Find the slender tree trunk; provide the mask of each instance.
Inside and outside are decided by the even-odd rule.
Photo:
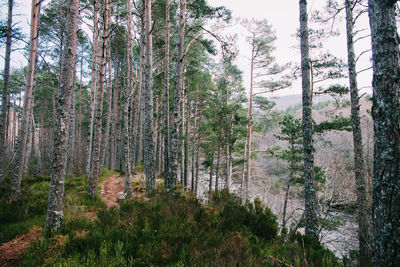
[[[166,18],[165,41],[165,47],[164,80],[164,162],[164,185],[166,186],[168,183],[170,178],[169,177],[169,139],[170,131],[169,124],[170,126],[169,119],[170,111],[169,104],[169,57],[170,35],[169,37],[170,31],[170,0],[166,0]]]
[[[63,216],[64,184],[66,170],[68,142],[68,134],[70,121],[69,110],[70,112],[72,92],[75,88],[74,81],[74,69],[76,61],[77,39],[78,20],[79,8],[79,0],[70,0],[67,9],[66,42],[61,68],[61,73],[57,111],[57,117],[54,138],[53,157],[50,172],[50,185],[46,221],[46,227],[47,231],[51,231],[58,230],[62,224]]]
[[[373,214],[373,236],[372,240],[373,266],[398,266],[400,262],[400,158],[400,116],[399,83],[400,77],[399,68],[400,62],[399,39],[396,22],[396,0],[369,0],[369,15],[371,30],[373,65],[373,102],[372,113],[374,121],[374,165],[372,214]]]
[[[347,47],[348,60],[349,78],[351,102],[351,112],[354,148],[354,160],[355,176],[357,192],[357,203],[358,205],[357,218],[359,226],[358,231],[359,249],[361,258],[369,258],[371,254],[370,249],[370,234],[369,229],[370,221],[368,209],[366,182],[366,175],[363,152],[362,135],[360,123],[360,114],[358,89],[357,80],[356,64],[354,48],[353,35],[354,18],[353,17],[353,7],[354,5],[353,0],[345,0],[346,12]]]
[[[307,8],[307,0],[299,0],[300,16],[300,28],[301,50],[302,89],[303,113],[302,121],[303,133],[304,163],[305,191],[305,215],[306,223],[305,234],[316,239],[318,238],[317,207],[314,171],[314,156],[313,152],[312,125],[312,113],[310,75],[309,39],[308,19]]]
[[[103,100],[103,96],[105,80],[106,56],[107,47],[108,43],[109,27],[109,12],[108,12],[110,0],[105,0],[104,9],[102,13],[103,19],[102,41],[101,42],[99,72],[99,86],[97,92],[97,105],[96,109],[94,129],[93,150],[93,159],[92,164],[93,164],[90,178],[89,183],[89,188],[88,192],[90,197],[94,198],[97,192],[97,188],[98,178],[100,170],[100,149],[102,137],[102,120]]]
[[[143,94],[142,96],[143,78],[144,54],[145,54],[144,49],[144,39],[143,32],[144,30],[142,26],[141,42],[140,47],[140,57],[139,70],[138,81],[137,100],[135,116],[135,135],[134,133],[135,139],[135,163],[138,167],[139,166],[141,162],[141,157],[140,153],[142,149],[142,116],[143,118],[142,107],[143,105],[142,100]]]
[[[109,72],[107,96],[107,111],[106,124],[102,146],[101,162],[101,166],[105,167],[107,165],[105,161],[109,146],[109,136],[112,112],[112,71],[111,44],[109,44],[108,51],[109,58],[108,61],[108,68]],[[109,11],[109,15],[111,18],[111,7]],[[131,42],[128,39],[128,43]],[[130,79],[130,76],[128,76],[128,79]],[[132,91],[131,87],[127,86],[131,89]],[[129,39],[129,35],[128,33],[128,37]]]
[[[133,90],[132,81],[131,63],[132,43],[132,15],[131,0],[127,0],[128,21],[127,22],[128,37],[127,58],[127,88],[125,92],[126,100],[124,107],[124,146],[125,168],[125,192],[128,198],[131,198],[132,194],[132,188],[131,183],[132,175],[130,155],[130,137],[129,108],[131,104],[131,99]]]
[[[69,142],[68,156],[67,165],[67,174],[69,174],[73,173],[75,166],[74,162],[76,161],[75,154],[75,126],[76,116],[75,109],[76,103],[75,105],[76,99],[75,101],[76,95],[75,91],[76,85],[76,68],[74,65],[74,77],[73,79],[74,89],[71,96],[70,117],[69,138],[68,142]]]
[[[117,167],[117,160],[116,156],[117,146],[117,127],[119,120],[118,104],[119,94],[118,74],[119,73],[115,72],[114,84],[113,97],[113,120],[111,133],[112,135],[111,140],[112,144],[111,149],[111,169],[116,171]]]
[[[88,129],[88,135],[86,151],[86,155],[85,174],[90,177],[91,173],[92,153],[93,135],[93,131],[94,131],[93,127],[95,118],[95,114],[97,89],[97,80],[98,76],[97,74],[98,66],[97,61],[98,63],[98,34],[99,36],[98,27],[98,15],[99,5],[98,0],[94,0],[94,17],[93,32],[92,55],[92,63],[91,86],[91,92],[90,113],[90,117]]]
[[[173,112],[172,125],[170,137],[170,141],[169,160],[170,164],[169,179],[165,185],[167,190],[172,190],[176,185],[178,172],[178,168],[179,144],[180,143],[179,136],[179,128],[180,116],[179,112],[182,93],[183,87],[183,71],[184,49],[184,44],[185,28],[186,20],[185,16],[186,8],[186,0],[180,0],[180,9],[179,16],[178,35],[179,35],[177,47],[178,47],[178,53],[176,65],[176,74],[174,92],[174,101]]]
[[[2,99],[2,103],[0,117],[0,184],[4,179],[4,175],[5,171],[3,170],[7,148],[7,119],[8,101],[9,103],[8,96],[8,89],[10,73],[10,59],[11,55],[12,35],[12,16],[14,0],[8,0],[8,13],[6,39],[6,45],[4,67],[3,82]]]
[[[191,114],[190,103],[189,97],[187,97],[187,106],[186,125],[185,131],[184,150],[184,165],[183,184],[185,189],[187,188],[188,184],[188,180],[189,156],[189,140],[190,118]]]
[[[198,195],[199,177],[199,136],[200,135],[196,134],[196,138],[195,153],[196,156],[195,163],[196,161],[195,166],[196,169],[195,174],[195,195]]]
[[[79,170],[82,170],[82,154],[80,149],[82,146],[82,130],[83,126],[82,123],[83,119],[82,106],[83,98],[82,93],[83,73],[83,48],[82,46],[80,61],[80,74],[79,95],[79,101],[78,122],[78,127],[77,136],[76,147],[79,148],[79,152],[77,149],[76,152],[77,152],[75,156],[77,157],[78,167]]]
[[[21,124],[19,129],[17,149],[16,149],[14,174],[12,180],[11,190],[12,190],[13,199],[19,195],[22,176],[28,136],[30,115],[32,108],[33,89],[35,70],[36,59],[39,35],[38,37],[38,30],[40,11],[40,3],[36,0],[32,0],[32,10],[30,41],[29,58],[28,69],[24,99],[24,105],[22,115],[22,119]]]
[[[252,116],[253,102],[253,91],[254,63],[255,53],[255,49],[253,46],[252,51],[250,66],[250,86],[249,99],[248,120],[249,118],[248,125],[247,141],[246,160],[246,177],[245,198],[245,202],[249,201],[249,191],[251,175],[251,166],[250,162],[251,158],[252,136],[252,126],[253,120]],[[253,32],[253,39],[255,38]]]
[[[194,109],[194,118],[192,140],[192,146],[191,173],[191,191],[194,192],[195,192],[195,152],[196,148],[197,132],[197,111],[198,113],[197,106],[197,100],[195,100]]]
[[[186,103],[185,104],[186,93],[184,81],[184,77],[182,77],[183,81],[182,82],[182,93],[181,108],[180,112],[181,114],[180,127],[180,131],[179,135],[184,137],[185,131],[185,113],[186,107],[185,109]],[[185,152],[184,141],[183,139],[179,139],[180,155],[180,160],[178,164],[180,165],[180,183],[184,185],[184,172]]]
[[[212,190],[212,185],[213,169],[214,158],[215,150],[215,140],[213,140],[212,151],[211,162],[210,169],[210,173],[209,177],[210,175],[209,186],[209,192],[213,191]]]
[[[155,189],[155,182],[154,159],[154,142],[153,137],[154,133],[153,124],[154,119],[153,116],[153,88],[152,65],[152,34],[151,30],[152,26],[151,7],[151,0],[145,0],[145,14],[144,19],[145,39],[146,47],[145,51],[144,74],[144,114],[143,140],[144,162],[144,170],[146,178],[146,194],[148,194]]]
[[[23,165],[22,163],[23,173],[24,175],[28,174],[29,161],[31,157],[32,146],[33,138],[34,125],[33,124],[33,110],[32,110],[29,116],[29,120],[28,133],[27,141],[26,150],[24,154]]]
[[[215,186],[215,190],[217,193],[218,189],[219,175],[220,156],[221,148],[221,135],[220,133],[218,145],[217,157],[216,170]]]
[[[287,203],[289,194],[290,186],[290,180],[293,175],[292,172],[289,177],[290,177],[290,178],[286,185],[285,191],[285,195],[283,211],[282,226],[282,228],[285,228],[286,226],[287,220],[286,222],[286,217]]]

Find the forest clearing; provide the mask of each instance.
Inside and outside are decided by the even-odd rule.
[[[4,64],[0,79],[0,266],[325,266],[398,266],[400,262],[400,72],[399,3],[395,0],[291,1],[268,3],[262,0],[254,0],[252,5],[232,0],[31,0],[1,0],[0,8],[0,64]]]

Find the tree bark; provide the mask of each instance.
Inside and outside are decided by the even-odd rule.
[[[98,0],[94,0],[94,17],[93,32],[92,55],[92,63],[91,86],[91,93],[90,112],[90,116],[88,130],[88,135],[86,151],[85,175],[90,176],[91,167],[92,159],[93,129],[94,122],[95,118],[95,114],[97,89],[97,80],[98,76],[97,73],[98,67],[97,63],[98,57],[98,34],[99,36],[98,27],[98,15],[99,5]]]
[[[185,15],[186,9],[186,0],[180,0],[180,9],[179,16],[178,35],[179,35],[177,47],[178,49],[178,54],[176,64],[176,72],[174,92],[174,97],[173,114],[171,131],[170,136],[170,141],[169,160],[170,164],[169,179],[165,185],[167,190],[172,190],[176,185],[178,173],[178,158],[180,149],[179,146],[180,141],[179,138],[179,130],[180,114],[179,110],[181,105],[181,99],[183,87],[183,71],[184,49],[184,43],[185,29],[186,19]]]
[[[132,92],[133,92],[132,79],[131,64],[132,42],[132,15],[131,0],[127,0],[127,7],[128,17],[127,24],[128,36],[127,59],[127,88],[125,92],[126,100],[124,107],[124,146],[125,168],[125,193],[129,199],[132,195],[132,188],[131,183],[132,175],[130,154],[130,137],[129,108],[131,104]]]
[[[189,140],[190,118],[191,114],[190,103],[189,97],[187,97],[187,106],[186,125],[185,131],[184,150],[184,165],[183,184],[185,189],[187,188],[188,184],[188,180],[189,156]]]
[[[61,68],[61,74],[57,107],[57,118],[55,128],[54,136],[53,157],[50,172],[50,185],[46,221],[46,227],[47,231],[51,231],[58,230],[62,223],[63,217],[64,183],[66,171],[68,143],[68,134],[70,121],[69,110],[70,112],[72,92],[75,88],[74,81],[74,70],[76,61],[77,39],[78,20],[79,10],[79,0],[70,0],[67,10],[66,39]]]
[[[169,72],[169,62],[170,36],[170,0],[166,0],[166,18],[165,41],[165,47],[164,80],[164,162],[164,185],[167,185],[169,180],[169,139],[170,132],[169,124],[170,126],[169,117],[170,113],[169,102]]]
[[[248,123],[247,144],[248,144],[246,148],[246,177],[245,198],[245,202],[249,201],[249,192],[251,173],[251,164],[250,164],[252,137],[252,125],[253,121],[252,117],[253,99],[253,88],[254,66],[255,52],[255,48],[253,45],[252,50],[250,68],[250,89],[249,96]],[[254,38],[254,32],[253,34],[253,40]]]
[[[74,162],[76,161],[75,148],[75,128],[76,114],[75,109],[76,103],[75,105],[76,99],[75,101],[76,95],[75,91],[76,85],[76,66],[74,66],[74,75],[73,79],[74,89],[71,96],[70,116],[69,137],[69,141],[68,139],[69,145],[68,153],[67,170],[67,174],[70,174],[74,172],[75,165]]]
[[[155,189],[155,182],[154,159],[154,142],[153,137],[154,133],[153,124],[154,119],[153,116],[153,88],[152,65],[152,34],[151,30],[152,26],[151,7],[151,0],[145,0],[145,5],[144,28],[146,49],[145,50],[144,75],[144,114],[143,141],[144,163],[144,170],[146,178],[146,194],[149,195],[149,193]]]
[[[213,191],[212,190],[212,184],[213,170],[214,156],[215,152],[215,148],[214,143],[215,145],[215,140],[213,140],[212,151],[211,162],[210,169],[210,173],[209,178],[210,176],[209,185],[209,192]]]
[[[373,196],[372,212],[373,216],[372,246],[374,266],[398,266],[400,259],[400,167],[400,119],[399,82],[400,78],[399,67],[400,62],[399,39],[396,23],[396,1],[385,1],[369,0],[369,15],[371,32],[373,63],[373,102],[372,113],[374,121],[374,159]]]
[[[308,18],[307,9],[307,0],[299,0],[300,18],[300,36],[301,42],[300,46],[301,52],[302,91],[302,97],[303,107],[302,112],[303,116],[302,119],[303,137],[304,159],[305,198],[305,218],[306,222],[305,231],[306,235],[318,239],[318,230],[317,211],[316,190],[314,172],[314,162],[312,128],[312,105],[311,101],[312,97],[311,93],[310,74],[309,40]]]
[[[215,186],[215,190],[217,193],[218,189],[219,175],[220,156],[221,148],[221,132],[220,134],[218,144],[217,160],[216,167],[216,171]]]
[[[111,49],[111,45],[109,42],[108,51],[108,56],[109,54],[108,63],[108,70],[109,70],[108,74],[109,78],[108,79],[107,100],[107,111],[106,124],[102,146],[101,162],[101,166],[106,167],[107,165],[105,160],[108,152],[109,144],[109,136],[112,113],[112,58]],[[109,13],[109,17],[111,17],[111,9],[110,7]],[[129,39],[127,43],[131,42]],[[129,32],[128,34],[128,40],[129,38]],[[131,76],[128,76],[128,80],[129,78]],[[130,69],[130,64],[129,67]]]
[[[31,13],[32,15],[31,22],[30,43],[29,56],[28,69],[25,92],[24,99],[24,105],[22,115],[22,119],[21,124],[19,129],[17,149],[16,149],[14,174],[12,178],[12,186],[11,184],[12,198],[14,199],[19,195],[22,176],[27,143],[29,127],[30,115],[32,108],[33,89],[35,72],[36,59],[39,35],[38,37],[38,31],[40,12],[40,2],[37,0],[32,0],[32,9]]]
[[[142,149],[142,120],[143,114],[142,110],[143,104],[142,98],[143,96],[142,92],[143,82],[143,75],[144,61],[145,53],[144,49],[145,43],[143,34],[144,30],[142,26],[141,42],[140,47],[140,61],[139,66],[138,85],[136,106],[135,115],[135,125],[134,123],[135,131],[134,135],[135,139],[135,159],[134,161],[137,166],[139,166],[141,162],[141,155],[140,153]],[[142,21],[142,25],[145,23]]]
[[[354,148],[354,161],[355,177],[357,192],[357,202],[358,206],[357,217],[359,227],[358,232],[359,249],[361,258],[369,258],[371,254],[370,247],[370,230],[369,232],[370,219],[368,209],[366,182],[366,175],[363,152],[362,135],[360,123],[360,111],[357,78],[355,54],[354,49],[353,35],[354,35],[353,31],[354,23],[353,12],[354,0],[345,0],[346,14],[347,47],[349,78],[351,102],[351,112]]]
[[[105,0],[104,9],[102,13],[103,19],[103,25],[101,46],[100,53],[100,60],[99,65],[100,67],[98,75],[99,75],[99,86],[97,90],[97,95],[96,100],[97,104],[95,116],[93,147],[93,154],[92,169],[89,181],[89,186],[88,193],[91,198],[95,197],[97,192],[97,188],[98,178],[100,170],[100,149],[102,137],[102,120],[103,100],[103,96],[105,80],[106,56],[107,47],[108,43],[109,31],[109,12],[108,12],[110,0]]]
[[[112,144],[111,145],[111,169],[114,170],[118,169],[117,165],[117,159],[116,155],[117,149],[117,127],[119,120],[119,115],[118,117],[119,112],[118,109],[119,89],[119,84],[118,80],[119,76],[117,72],[115,72],[114,84],[113,97],[113,118],[111,134],[112,135],[111,140]]]
[[[12,35],[12,16],[14,0],[8,0],[8,13],[6,39],[6,45],[4,67],[3,82],[2,99],[2,103],[0,117],[0,184],[4,179],[4,175],[5,171],[3,170],[7,148],[7,119],[8,101],[9,103],[8,96],[8,91],[10,72],[10,59],[11,55]]]

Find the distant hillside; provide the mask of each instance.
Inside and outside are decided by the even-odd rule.
[[[302,100],[302,98],[301,94],[296,94],[298,95],[290,95],[278,97],[275,97],[271,98],[276,104],[276,109],[281,111],[286,109],[291,106],[295,106],[301,104]],[[328,101],[332,101],[335,99],[331,96],[327,95],[323,95],[319,96],[314,96],[313,99],[314,104],[321,102]],[[342,99],[349,99],[349,97],[350,96],[346,95],[341,98]]]

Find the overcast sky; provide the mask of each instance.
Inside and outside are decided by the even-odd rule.
[[[279,63],[283,64],[291,61],[298,62],[300,58],[299,50],[295,46],[298,46],[298,41],[294,36],[299,25],[298,6],[298,1],[290,0],[208,0],[209,4],[216,6],[224,6],[231,10],[233,17],[264,19],[266,18],[275,30],[277,38],[275,44],[277,48],[274,55]],[[239,26],[235,26],[228,29],[232,33],[237,33],[239,38],[237,44],[240,52],[236,63],[244,74],[244,86],[248,89],[249,79],[249,61],[250,49],[245,40],[245,31]],[[15,0],[14,19],[23,30],[26,35],[29,36],[30,4],[30,0]],[[327,50],[346,61],[346,50],[345,29],[344,20],[339,24],[342,35],[324,43]],[[26,65],[26,61],[21,52],[15,51],[12,56],[12,67],[17,68]],[[372,71],[367,71],[359,74],[359,87],[370,87],[371,83]],[[297,94],[301,94],[300,84],[297,80],[292,87],[278,93],[279,95]],[[361,59],[357,67],[360,70],[370,66],[370,53],[366,53]],[[309,11],[320,9],[325,1],[317,0],[309,0]],[[369,37],[356,46],[356,54],[370,47]],[[1,18],[5,19],[7,12],[6,1],[1,1],[2,4],[0,8]],[[369,28],[368,19],[365,15],[359,25],[360,28]],[[4,62],[3,58],[5,49],[1,49],[0,54],[0,68],[3,68]],[[364,91],[370,92],[372,89],[364,89]]]
[[[281,0],[277,1],[267,0],[207,0],[212,6],[224,6],[231,10],[234,17],[240,17],[260,19],[267,19],[275,30],[277,38],[275,44],[277,48],[275,54],[278,63],[297,62],[300,60],[300,52],[297,47],[299,41],[294,36],[299,26],[298,1],[290,0]],[[342,34],[324,43],[326,50],[347,62],[347,56],[345,33],[345,24],[343,19],[338,25]],[[250,49],[243,37],[238,40],[240,54],[236,63],[244,73],[245,87],[249,88],[249,59]],[[359,87],[370,87],[371,83],[372,71],[367,71],[359,74]],[[293,83],[292,87],[275,94],[276,95],[301,94],[300,81]],[[357,66],[359,70],[366,68],[370,66],[370,53],[366,53],[360,60]],[[321,10],[325,1],[317,0],[310,1],[308,6],[309,12],[317,9]],[[370,39],[366,38],[356,46],[356,54],[364,50],[370,48]],[[359,23],[359,28],[369,28],[368,18],[365,14]],[[239,32],[239,36],[243,36],[244,32],[238,25],[233,31]],[[371,92],[371,88],[364,88],[363,92]],[[347,80],[341,82],[347,84]]]

